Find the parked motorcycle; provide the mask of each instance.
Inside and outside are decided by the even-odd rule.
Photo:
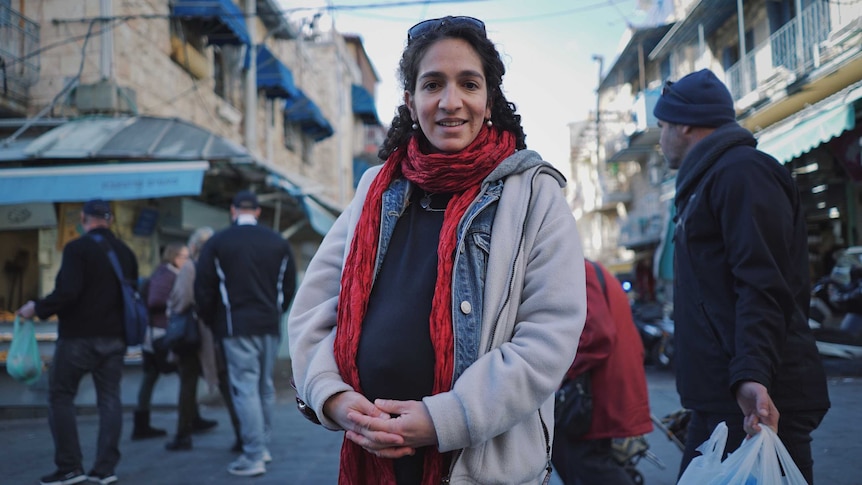
[[[645,364],[651,364],[661,368],[671,368],[673,361],[673,345],[674,323],[672,318],[666,315],[662,304],[655,302],[645,303],[636,301],[632,306],[632,314],[634,322],[641,336],[645,352]]]
[[[862,359],[862,267],[859,263],[860,251],[852,251],[841,255],[831,275],[816,282],[812,287],[811,302],[809,316],[809,325],[815,338],[819,353],[823,356],[847,359]]]

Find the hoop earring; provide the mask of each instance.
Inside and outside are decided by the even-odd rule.
[[[419,125],[415,122],[411,125],[412,130],[417,130],[419,129]]]
[[[493,127],[493,123],[491,119],[489,118],[486,122],[487,127]]]

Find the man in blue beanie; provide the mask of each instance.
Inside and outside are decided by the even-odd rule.
[[[758,433],[763,424],[775,429],[808,482],[813,484],[813,461],[811,455],[811,432],[818,426],[830,405],[824,370],[808,325],[809,288],[807,231],[797,188],[787,168],[770,156],[756,149],[756,141],[750,132],[736,123],[733,98],[723,83],[709,70],[702,70],[666,84],[653,111],[661,128],[660,146],[671,168],[677,169],[674,297],[676,382],[683,406],[692,411],[680,475],[697,454],[696,448],[707,439],[718,423],[725,421],[729,431],[725,453],[735,450],[747,435]]]

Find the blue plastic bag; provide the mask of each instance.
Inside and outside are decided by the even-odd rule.
[[[744,440],[740,447],[721,462],[727,438],[727,425],[723,422],[716,427],[709,439],[697,449],[703,454],[693,459],[679,480],[678,485],[807,485],[806,481],[779,438],[769,427],[762,425],[759,433]]]
[[[38,381],[42,374],[43,366],[35,334],[35,329],[32,322],[28,320],[21,323],[17,314],[14,320],[13,336],[6,362],[7,373],[16,380],[29,385]]]

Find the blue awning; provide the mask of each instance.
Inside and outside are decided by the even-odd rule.
[[[204,175],[209,166],[207,161],[183,162],[109,163],[82,165],[42,166],[19,168],[0,169],[0,205],[18,204],[34,202],[73,202],[99,198],[118,200],[153,198],[200,194]]]
[[[231,0],[174,0],[172,6],[173,16],[201,19],[205,23],[203,32],[207,37],[209,44],[221,45],[226,44],[242,44],[251,45],[251,38],[246,27],[245,16],[238,6]]]
[[[294,84],[292,72],[276,57],[272,53],[265,45],[259,45],[256,58],[257,80],[257,86],[259,90],[263,90],[267,98],[282,98],[286,99],[296,97],[300,95],[300,91]],[[245,68],[247,69],[250,65],[248,56],[246,56]]]
[[[375,107],[374,100],[369,92],[363,86],[354,84],[353,83],[351,92],[352,94],[352,107],[353,113],[357,115],[366,125],[379,125],[380,123]]]
[[[299,124],[303,132],[316,141],[320,141],[334,134],[334,130],[314,102],[307,97],[302,90],[298,90],[300,95],[294,98],[286,99],[284,113],[286,121]]]

